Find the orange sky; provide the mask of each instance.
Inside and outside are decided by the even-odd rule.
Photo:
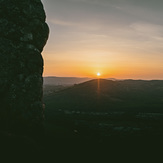
[[[50,0],[48,1],[42,0],[47,16],[47,22],[50,28],[50,36],[46,46],[45,47],[43,52],[44,62],[44,76],[85,77],[96,77],[97,72],[101,72],[101,77],[107,78],[130,79],[128,78],[137,79],[163,79],[163,18],[162,20],[163,11],[160,6],[163,2],[154,3],[150,0],[146,3],[148,1],[116,0],[103,0],[99,1],[85,0]]]

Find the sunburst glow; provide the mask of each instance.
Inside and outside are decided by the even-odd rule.
[[[98,77],[102,75],[98,72],[97,75]]]

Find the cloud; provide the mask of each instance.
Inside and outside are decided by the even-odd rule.
[[[73,23],[73,22],[66,21],[59,19],[49,19],[49,22],[56,25],[67,26],[74,26],[79,25],[77,23]]]
[[[89,22],[87,20],[83,21],[73,21],[61,19],[55,18],[51,18],[53,19],[49,19],[48,22],[52,24],[62,26],[68,29],[66,30],[69,31],[69,30],[76,31],[80,31],[78,30],[82,31],[84,30],[85,32],[88,31],[92,32],[97,31],[102,28],[103,25],[96,22],[95,21]],[[67,28],[71,27],[70,28],[70,29]]]
[[[161,25],[146,23],[135,23],[131,25],[132,28],[141,33],[147,33],[147,34],[151,33],[160,34],[160,32],[163,32],[163,26]]]
[[[70,0],[68,1],[75,2],[87,2],[89,0]]]
[[[138,35],[144,37],[158,40],[158,41],[163,39],[163,26],[161,25],[146,23],[135,23],[130,26],[137,34]]]

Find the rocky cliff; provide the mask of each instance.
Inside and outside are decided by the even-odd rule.
[[[42,96],[43,92],[42,88],[43,82],[42,76],[43,70],[43,59],[41,53],[45,45],[48,38],[49,30],[48,26],[45,22],[46,17],[43,6],[40,0],[0,0],[0,125],[1,129],[6,131],[18,134],[31,135],[36,135],[42,133],[44,115],[43,110]]]

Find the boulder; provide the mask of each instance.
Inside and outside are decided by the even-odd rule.
[[[44,111],[42,98],[43,94],[43,80],[42,76],[43,70],[43,59],[41,53],[47,41],[49,33],[49,28],[45,21],[46,17],[44,9],[42,4],[40,0],[0,0],[0,106],[0,126],[1,130],[13,133],[19,134],[36,136],[43,132]]]

